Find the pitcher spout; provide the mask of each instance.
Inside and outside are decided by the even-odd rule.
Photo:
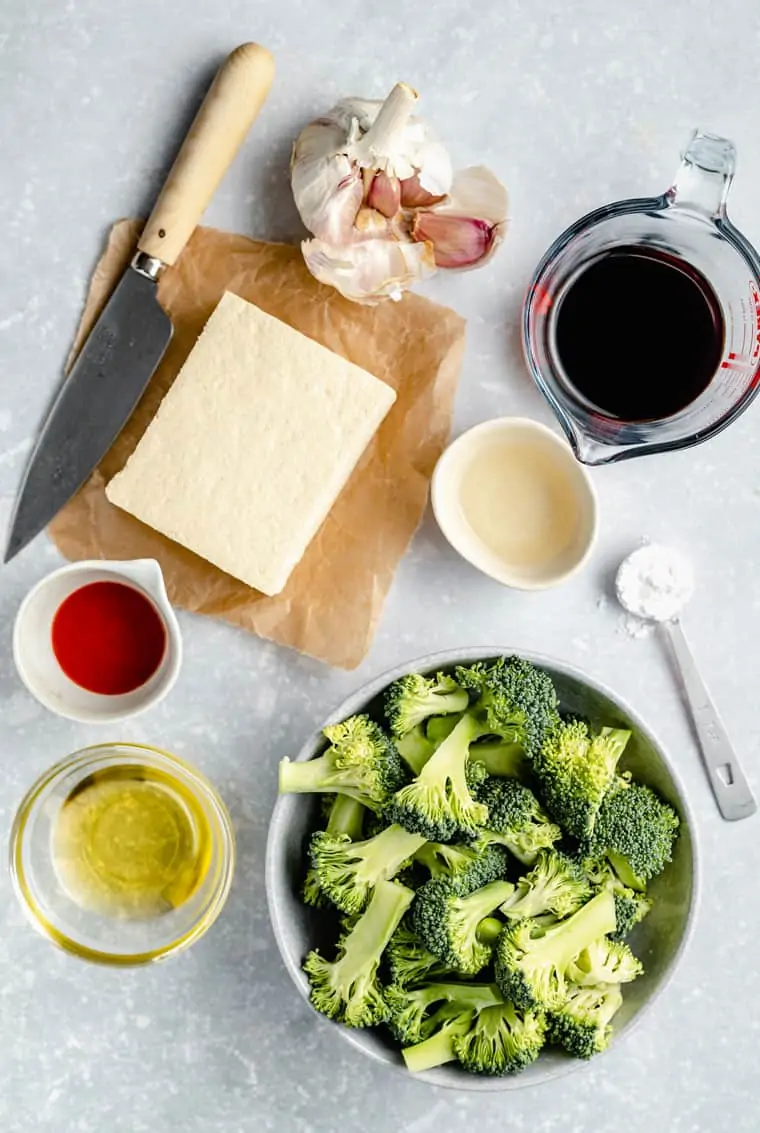
[[[736,148],[729,139],[716,135],[695,130],[683,154],[681,163],[672,185],[666,195],[670,206],[695,212],[711,219],[725,217],[727,199],[732,183],[736,165]]]

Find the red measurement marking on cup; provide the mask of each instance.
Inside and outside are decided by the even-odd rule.
[[[760,360],[760,293],[754,281],[749,281],[750,299],[754,313],[755,329],[754,337],[752,341],[752,353],[748,356],[731,351],[721,363],[721,369],[729,369],[746,372],[755,370]],[[755,380],[760,380],[760,374]]]

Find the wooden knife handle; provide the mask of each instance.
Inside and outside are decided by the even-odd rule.
[[[266,98],[274,76],[274,60],[266,49],[254,43],[246,43],[236,48],[221,66],[185,139],[138,243],[139,250],[170,265],[177,260]]]

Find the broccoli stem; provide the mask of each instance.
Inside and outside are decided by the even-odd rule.
[[[337,793],[344,794],[370,805],[372,801],[350,782],[350,772],[337,769],[329,752],[314,759],[301,761],[282,760],[279,765],[279,793]]]
[[[379,874],[383,875],[386,879],[392,877],[401,867],[405,861],[413,856],[426,842],[424,836],[411,833],[394,823],[366,842],[358,845],[366,849],[365,868],[357,867],[358,875],[373,878]]]
[[[459,721],[451,733],[441,744],[425,764],[418,777],[421,782],[435,783],[447,775],[467,792],[465,772],[470,743],[484,734],[481,725],[471,713],[466,713]]]
[[[596,896],[568,919],[549,929],[544,936],[533,943],[530,954],[532,963],[540,964],[545,955],[549,963],[563,970],[567,968],[571,961],[593,941],[616,930],[616,920],[614,899],[610,891],[604,891]]]
[[[626,858],[614,851],[609,851],[607,856],[615,872],[622,882],[624,886],[642,893],[646,891],[646,883],[633,872]]]
[[[511,896],[514,890],[514,885],[507,881],[494,881],[475,891],[462,899],[462,905],[466,907],[468,914],[477,922],[481,922],[487,918],[493,920],[489,915]],[[487,925],[484,931],[489,932]]]
[[[363,975],[368,963],[377,963],[414,897],[413,891],[395,882],[378,882],[368,906],[345,941],[345,951],[336,963],[340,971],[340,978],[344,986],[349,986]]]
[[[504,928],[504,923],[496,918],[488,916],[481,920],[477,929],[477,937],[480,942],[487,945],[492,945],[497,940]]]
[[[456,1060],[453,1044],[454,1038],[462,1036],[469,1030],[473,1016],[473,1012],[466,1012],[445,1022],[440,1030],[422,1042],[402,1050],[402,1055],[408,1070],[412,1073],[419,1073],[443,1064]]]
[[[344,834],[350,838],[352,842],[361,839],[366,808],[356,799],[346,795],[336,794],[327,823],[326,829],[328,833],[336,835]]]
[[[511,777],[520,778],[525,774],[527,761],[522,746],[518,743],[513,743],[497,741],[488,741],[475,745],[470,751],[470,758],[484,764],[489,775],[505,778]]]
[[[421,725],[401,737],[395,740],[396,748],[415,776],[417,776],[433,754],[434,746],[425,735]]]

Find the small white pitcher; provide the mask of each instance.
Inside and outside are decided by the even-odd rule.
[[[179,625],[168,598],[161,569],[157,561],[150,559],[120,561],[89,560],[70,564],[43,578],[23,600],[16,618],[13,637],[13,655],[18,672],[27,689],[42,705],[58,715],[84,723],[110,723],[128,718],[149,708],[165,697],[176,681],[182,661],[182,643]],[[52,622],[61,604],[72,592],[91,583],[120,580],[136,588],[149,600],[160,616],[166,633],[166,648],[160,666],[147,682],[133,691],[119,695],[106,695],[90,692],[75,683],[64,673],[55,656],[52,644]]]

